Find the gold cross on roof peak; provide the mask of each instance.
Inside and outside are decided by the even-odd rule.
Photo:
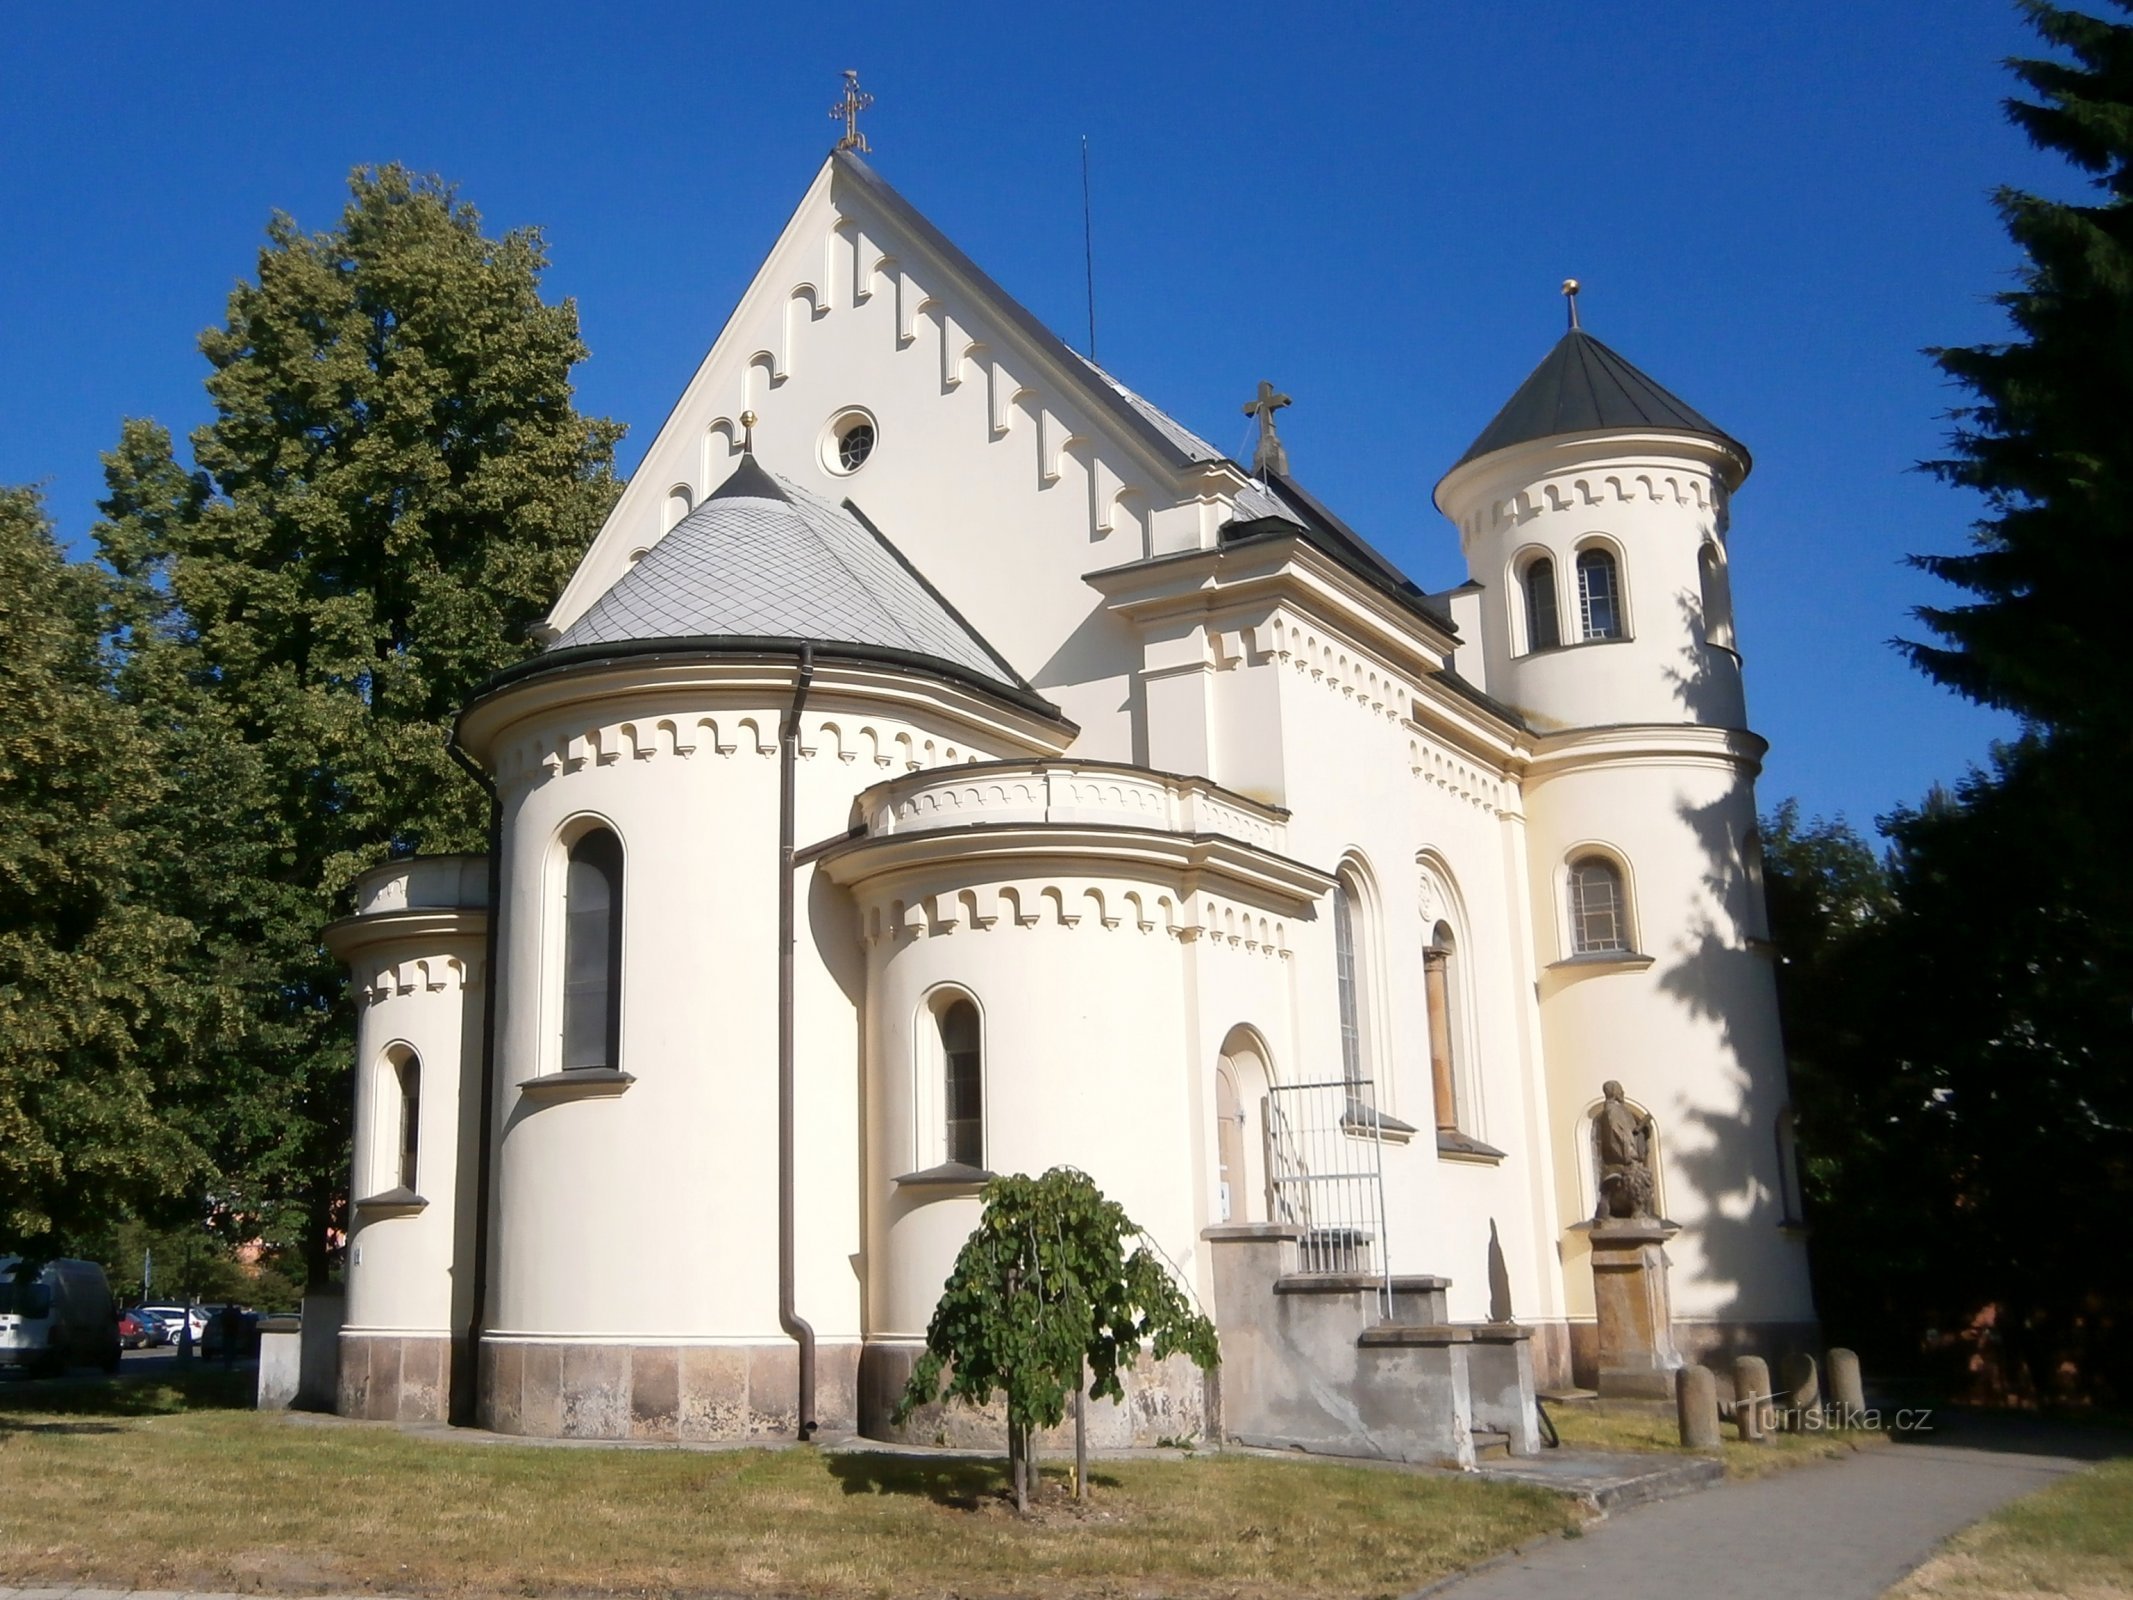
[[[1242,407],[1244,415],[1257,417],[1260,432],[1254,454],[1253,468],[1255,475],[1263,477],[1270,471],[1286,475],[1289,469],[1286,451],[1276,432],[1275,412],[1294,403],[1289,395],[1276,391],[1271,382],[1261,380],[1256,399]]]
[[[849,150],[859,154],[870,153],[870,145],[858,126],[858,115],[873,104],[876,97],[859,89],[859,74],[857,69],[845,69],[843,98],[828,111],[832,119],[842,119],[846,130],[833,149],[840,151]]]

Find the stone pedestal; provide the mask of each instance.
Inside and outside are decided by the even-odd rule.
[[[1684,1364],[1672,1338],[1667,1256],[1663,1246],[1680,1231],[1675,1224],[1637,1221],[1609,1221],[1591,1225],[1589,1234],[1598,1338],[1597,1391],[1604,1398],[1671,1399],[1675,1393],[1674,1372]]]

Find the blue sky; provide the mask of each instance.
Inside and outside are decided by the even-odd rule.
[[[2007,0],[1759,4],[1510,0],[1366,6],[1047,6],[366,3],[360,7],[249,4],[13,7],[0,69],[0,483],[42,482],[64,537],[82,549],[121,418],[152,415],[182,434],[207,416],[196,338],[252,264],[270,211],[331,226],[352,165],[396,160],[455,180],[494,230],[539,224],[552,251],[549,294],[576,298],[593,358],[579,370],[580,406],[630,423],[622,465],[632,467],[829,147],[840,68],[862,69],[877,168],[1048,323],[1083,343],[1079,137],[1092,141],[1099,358],[1222,448],[1242,449],[1241,403],[1264,376],[1296,397],[1282,421],[1297,476],[1434,589],[1464,575],[1429,491],[1560,332],[1559,280],[1579,276],[1585,325],[1752,447],[1758,468],[1734,506],[1733,565],[1753,724],[1774,743],[1760,793],[1864,824],[1973,762],[2009,725],[1932,687],[1887,646],[1935,590],[1902,556],[1960,546],[1976,504],[1911,468],[1938,451],[1953,401],[1919,349],[1993,338],[2015,261],[1987,200],[2003,181],[2069,194],[2072,180],[2003,123],[2004,57],[2033,48]]]

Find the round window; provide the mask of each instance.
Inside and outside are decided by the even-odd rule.
[[[827,427],[822,438],[822,459],[824,467],[833,474],[848,475],[857,471],[869,460],[877,445],[878,433],[874,418],[866,411],[854,408],[838,414]]]

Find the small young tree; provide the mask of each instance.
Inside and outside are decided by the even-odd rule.
[[[1192,1309],[1161,1256],[1143,1241],[1126,1254],[1127,1241],[1146,1239],[1143,1231],[1082,1172],[1060,1166],[1036,1178],[1016,1174],[994,1179],[984,1188],[982,1220],[961,1249],[928,1329],[927,1344],[895,1409],[898,1423],[943,1396],[980,1407],[1001,1393],[1008,1420],[1010,1473],[1018,1511],[1029,1508],[1031,1429],[1058,1426],[1087,1365],[1090,1398],[1123,1399],[1118,1368],[1149,1344],[1157,1360],[1183,1353],[1205,1371],[1219,1360],[1213,1324]]]

